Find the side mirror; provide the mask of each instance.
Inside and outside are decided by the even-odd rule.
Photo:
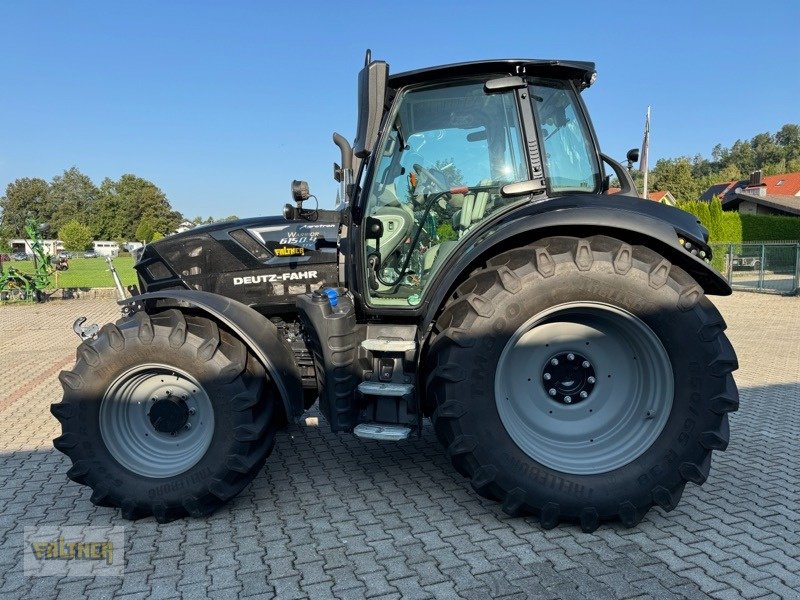
[[[377,141],[380,123],[383,113],[386,95],[388,76],[388,64],[383,61],[371,61],[371,54],[368,52],[365,66],[359,74],[358,79],[358,114],[357,131],[353,147],[354,156],[364,159],[371,151]]]
[[[626,158],[630,165],[639,161],[640,154],[639,148],[632,148],[626,153]]]

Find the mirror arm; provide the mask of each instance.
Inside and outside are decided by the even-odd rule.
[[[602,160],[610,166],[619,180],[621,189],[620,194],[625,195],[630,195],[639,196],[633,180],[628,171],[622,164],[605,154],[600,154]]]

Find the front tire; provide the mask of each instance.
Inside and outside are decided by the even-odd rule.
[[[206,516],[238,493],[257,475],[274,446],[276,421],[273,387],[263,367],[247,350],[241,341],[211,320],[171,309],[152,315],[142,312],[103,327],[95,340],[86,340],[78,347],[76,367],[59,375],[64,391],[63,401],[50,407],[62,426],[62,435],[54,440],[54,446],[73,460],[67,477],[94,490],[90,501],[99,506],[121,507],[124,518],[133,519],[152,515],[161,523],[188,515]]]
[[[712,450],[724,450],[728,443],[728,413],[738,408],[738,393],[731,373],[737,366],[735,354],[724,333],[724,320],[691,277],[652,250],[603,236],[586,239],[554,237],[498,255],[459,287],[437,321],[427,355],[427,398],[433,405],[433,425],[456,469],[468,478],[480,495],[500,501],[510,515],[535,514],[546,529],[562,521],[579,522],[584,531],[594,531],[602,521],[618,520],[633,527],[655,503],[668,511],[677,505],[687,480],[702,485],[709,473]]]

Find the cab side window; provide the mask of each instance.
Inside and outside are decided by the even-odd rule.
[[[601,171],[587,125],[578,105],[576,93],[569,83],[564,81],[538,79],[530,87],[531,101],[539,128],[539,134],[544,146],[545,165],[552,192],[596,192],[599,188],[601,177]]]

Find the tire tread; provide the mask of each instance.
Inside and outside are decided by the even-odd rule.
[[[553,238],[510,250],[488,260],[486,266],[460,285],[445,306],[435,325],[435,333],[428,350],[427,397],[435,402],[431,417],[438,437],[445,445],[447,454],[456,469],[468,478],[479,494],[498,499],[506,513],[513,515],[537,514],[543,530],[553,528],[563,521],[577,521],[584,532],[593,532],[603,521],[618,520],[628,527],[634,527],[654,504],[668,511],[676,507],[687,481],[701,485],[708,478],[712,450],[723,450],[728,446],[729,434],[727,413],[736,411],[739,405],[738,392],[731,374],[738,366],[734,350],[724,334],[725,323],[716,308],[704,298],[703,290],[683,272],[651,250],[602,236],[587,239],[569,238]],[[470,324],[477,318],[490,318],[494,311],[493,299],[500,293],[516,294],[524,287],[519,284],[530,271],[529,265],[535,265],[535,277],[548,278],[554,275],[561,260],[559,250],[570,248],[568,258],[580,271],[592,270],[599,263],[609,263],[609,269],[621,277],[640,269],[650,286],[657,289],[669,284],[679,291],[678,309],[695,311],[701,324],[697,336],[704,342],[718,345],[717,357],[707,366],[713,375],[724,379],[724,390],[708,401],[708,412],[716,418],[717,427],[702,432],[699,438],[704,452],[697,461],[682,462],[677,469],[678,478],[668,486],[657,484],[641,498],[622,499],[615,513],[602,514],[589,502],[576,514],[564,514],[558,502],[546,502],[541,506],[533,506],[520,488],[505,489],[494,465],[483,465],[478,458],[480,447],[472,436],[463,434],[460,422],[469,412],[468,406],[447,394],[448,385],[463,380],[466,374],[457,357],[460,350],[471,348]]]

